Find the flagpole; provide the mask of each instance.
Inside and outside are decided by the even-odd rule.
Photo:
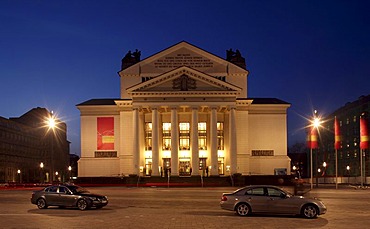
[[[310,167],[311,167],[310,170],[310,179],[311,191],[313,188],[313,158],[312,153],[313,155],[312,150],[313,152],[312,147],[310,147],[310,162],[311,160]]]
[[[336,168],[336,189],[338,189],[338,161],[337,148],[335,151]]]
[[[363,157],[362,159],[363,156],[362,149],[360,149],[360,156],[361,154],[360,159],[360,166],[361,172],[360,170],[361,180],[361,189],[363,186]]]

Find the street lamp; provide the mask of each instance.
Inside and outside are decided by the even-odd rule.
[[[40,182],[43,183],[44,183],[44,179],[43,174],[44,163],[42,161],[40,164],[40,174],[41,172],[40,178],[41,178]]]
[[[348,179],[348,185],[350,182],[349,183],[350,178],[350,174],[349,172],[350,170],[350,166],[348,165],[346,166]]]
[[[54,135],[54,132],[56,125],[56,121],[53,115],[53,110],[47,120],[47,124],[49,128],[49,130],[52,129]],[[51,152],[50,156],[51,162],[51,174],[53,175],[54,173],[54,136],[53,136],[51,140]],[[50,182],[53,182],[54,178],[53,178],[54,176],[52,176],[52,181]]]
[[[72,168],[71,166],[68,166],[69,176],[69,182],[70,182],[72,178],[71,174]]]
[[[55,172],[56,180],[56,181],[60,180],[58,178],[58,173],[59,175],[58,171]]]
[[[310,151],[310,170],[310,181],[311,189],[313,189],[313,158],[312,153],[313,155],[313,148],[311,144]],[[319,117],[317,115],[317,110],[315,110],[314,113],[314,118],[311,122],[311,124],[312,128],[317,130],[321,123],[321,121]],[[316,177],[316,186],[318,186],[317,175]],[[317,165],[317,151],[316,153],[316,167]],[[310,138],[311,138],[312,131],[311,129]],[[309,140],[312,142],[312,139]],[[317,139],[314,140],[317,141]]]
[[[327,163],[325,162],[323,162],[323,166],[324,170],[323,168],[324,172],[323,170],[324,181],[324,185],[326,183],[325,179],[326,171]]]
[[[19,179],[19,183],[21,183],[21,171],[22,170],[18,169],[17,172]]]

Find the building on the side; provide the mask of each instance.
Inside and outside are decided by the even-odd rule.
[[[325,176],[330,177],[334,177],[336,174],[335,162],[334,135],[334,118],[336,117],[338,122],[341,135],[341,140],[340,149],[337,150],[338,156],[338,176],[345,177],[359,177],[361,173],[360,158],[360,117],[366,119],[367,123],[367,129],[370,130],[370,95],[360,96],[358,100],[346,103],[345,105],[336,110],[327,117],[323,118],[328,121],[323,123],[323,128],[320,132],[318,155],[317,163],[314,161],[315,168],[320,168],[322,172],[317,175],[321,177]],[[366,169],[366,176],[370,176],[369,151],[368,149],[364,150],[363,165],[364,172]],[[347,183],[347,178],[342,181]],[[325,161],[326,167],[322,167]]]
[[[38,107],[32,109],[20,117],[7,119],[0,116],[0,183],[14,182],[18,183],[41,182],[52,182],[52,178],[56,181],[64,181],[66,177],[69,163],[69,142],[66,135],[66,124],[56,119],[56,126],[53,130],[47,125],[48,119],[53,116],[47,109]],[[55,172],[58,172],[56,176]]]
[[[227,50],[225,59],[183,41],[140,61],[140,51],[130,52],[122,59],[122,69],[118,72],[121,84],[120,98],[104,99],[92,99],[77,105],[81,116],[81,155],[78,173],[78,177],[107,177],[132,175],[157,177],[170,176],[182,177],[197,176],[227,176],[238,173],[244,175],[265,175],[290,174],[290,160],[287,155],[287,110],[291,104],[275,98],[254,98],[248,97],[247,71],[245,61],[239,51]]]

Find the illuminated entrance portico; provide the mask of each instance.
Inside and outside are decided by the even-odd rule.
[[[226,176],[236,173],[248,175],[273,175],[275,171],[290,172],[290,161],[287,156],[286,121],[286,110],[291,105],[278,99],[247,98],[247,80],[248,72],[245,68],[245,63],[239,52],[228,51],[226,61],[186,42],[181,42],[139,62],[137,56],[127,55],[122,62],[122,69],[119,73],[121,80],[121,99],[93,99],[77,105],[81,113],[81,158],[79,162],[79,177],[128,175],[153,176],[163,177],[172,176],[186,177],[193,176]],[[109,130],[99,121],[103,118],[107,118]],[[251,153],[264,150],[272,152],[268,155]],[[97,124],[101,127],[98,135],[104,136],[97,138]],[[108,153],[113,151],[117,154]]]

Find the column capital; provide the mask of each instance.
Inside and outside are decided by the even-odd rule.
[[[236,109],[236,106],[228,106],[228,110],[231,110]]]

